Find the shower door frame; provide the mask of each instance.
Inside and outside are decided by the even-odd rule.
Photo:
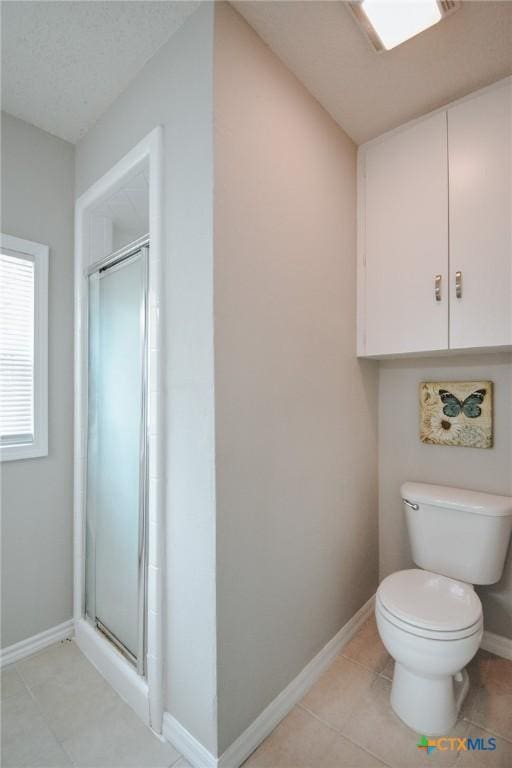
[[[121,696],[155,732],[162,733],[164,690],[163,667],[163,647],[164,520],[163,503],[164,471],[163,441],[164,437],[164,390],[162,376],[163,325],[161,317],[164,292],[163,267],[163,127],[158,125],[77,199],[75,206],[75,333],[74,476],[73,610],[75,638],[80,648]],[[85,617],[85,470],[88,405],[87,400],[88,364],[88,269],[92,262],[91,253],[92,246],[91,223],[95,209],[143,169],[149,173],[149,204],[148,313],[148,437],[147,572],[147,597],[145,609],[146,641],[146,677],[139,675],[132,665]]]
[[[121,267],[139,254],[142,261],[142,316],[141,353],[142,365],[139,467],[139,510],[138,533],[138,594],[137,657],[134,656],[97,616],[88,617],[96,626],[136,668],[139,675],[144,676],[146,672],[147,618],[147,544],[148,488],[148,372],[149,365],[148,352],[148,327],[149,323],[148,308],[149,262],[150,242],[147,234],[92,264],[87,270],[88,281],[95,273],[101,280],[101,273]],[[86,481],[84,497],[85,517],[87,514],[87,481]],[[86,451],[85,460],[85,473],[87,478],[88,455]],[[86,434],[86,447],[89,440]],[[96,575],[94,581],[96,589]]]

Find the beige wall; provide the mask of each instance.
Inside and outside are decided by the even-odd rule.
[[[2,189],[1,230],[5,233],[49,245],[49,452],[47,457],[1,463],[2,501],[2,648],[66,621],[72,617],[72,513],[73,435],[73,191],[74,151],[73,145],[2,112]]]
[[[379,380],[379,455],[380,499],[379,523],[380,537],[380,577],[412,564],[403,510],[400,498],[400,484],[406,480],[421,481],[502,494],[512,494],[512,354],[505,353],[485,355],[397,361],[381,363]],[[489,450],[425,445],[419,439],[418,382],[432,380],[466,380],[492,380],[494,384],[494,418],[495,446]],[[503,578],[499,584],[479,590],[484,606],[485,629],[512,638],[512,559],[510,552]]]
[[[237,737],[374,592],[377,584],[377,410],[376,365],[355,358],[355,238],[356,150],[352,142],[229,5],[217,7],[215,33],[215,271],[214,276],[216,417],[218,674],[219,753]]]

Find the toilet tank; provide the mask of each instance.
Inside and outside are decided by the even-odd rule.
[[[494,495],[454,488],[420,483],[406,482],[401,488],[413,560],[421,568],[468,583],[480,585],[496,583],[501,578],[508,548],[512,526],[512,497]]]

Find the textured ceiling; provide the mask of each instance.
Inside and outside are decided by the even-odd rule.
[[[199,2],[155,2],[151,0],[126,2],[78,1],[35,2],[24,0],[3,0],[2,5],[2,108],[13,115],[71,142],[76,142],[125,88],[140,69],[198,7]]]
[[[435,26],[391,51],[376,53],[355,22],[351,12],[344,2],[316,0],[305,2],[274,2],[232,2],[234,6],[351,137],[357,144],[512,73],[512,1],[463,2],[462,8]]]
[[[395,49],[377,55],[358,27],[345,3],[334,0],[310,0],[306,2],[244,0],[232,4],[358,144],[382,132],[496,80],[512,72],[512,0],[463,3],[463,7],[441,23]],[[27,0],[3,0],[2,5],[2,109],[71,142],[77,141],[124,89],[142,67],[196,9],[199,2],[132,0],[31,2]]]

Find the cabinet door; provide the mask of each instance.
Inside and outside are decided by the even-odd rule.
[[[448,110],[450,230],[450,347],[457,348],[489,347],[512,344],[511,288],[512,239],[512,173],[511,138],[512,82],[507,83],[453,107]],[[461,290],[456,292],[456,272],[461,272]]]
[[[359,309],[365,326],[364,354],[374,356],[447,349],[448,345],[448,190],[446,113],[442,112],[365,148],[362,165],[364,195],[362,213],[363,289],[360,293],[364,306]],[[439,300],[436,300],[436,276],[440,276]]]

